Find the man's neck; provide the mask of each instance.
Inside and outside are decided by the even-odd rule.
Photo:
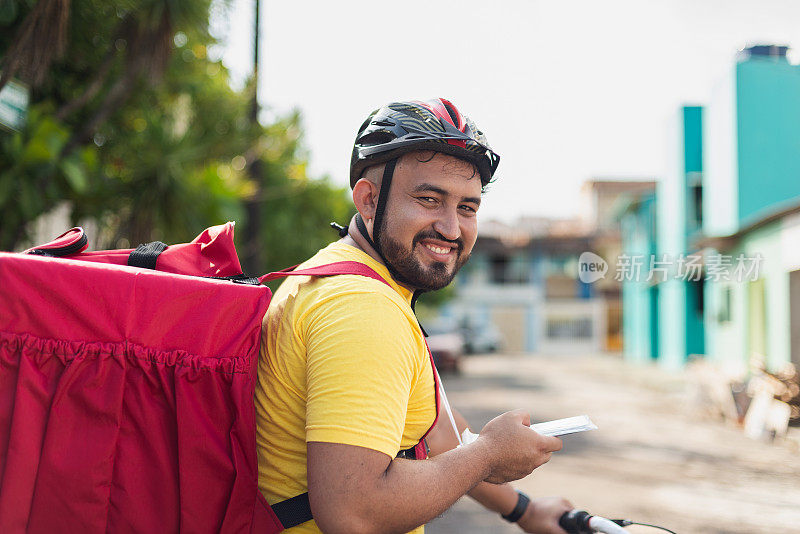
[[[384,264],[383,260],[377,252],[362,235],[359,230],[355,221],[355,217],[352,218],[348,227],[348,233],[340,240],[347,245],[353,246],[361,250],[380,263]]]

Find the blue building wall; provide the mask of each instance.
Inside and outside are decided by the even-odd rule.
[[[703,112],[701,106],[684,106],[682,109],[683,121],[684,126],[683,131],[684,141],[683,145],[684,155],[684,168],[686,173],[697,172],[703,172],[702,118]]]
[[[690,354],[703,354],[705,342],[703,316],[701,311],[702,289],[699,282],[690,281],[681,276],[677,268],[679,259],[695,252],[690,245],[702,228],[703,118],[703,109],[698,106],[686,106],[681,108],[675,116],[670,134],[672,144],[670,170],[659,184],[657,191],[657,240],[656,251],[657,259],[671,262],[669,273],[659,282],[657,291],[658,309],[657,317],[658,329],[658,356],[661,365],[668,368],[681,368]]]
[[[736,112],[738,180],[739,184],[738,204],[739,226],[743,226],[782,206],[795,203],[800,199],[800,66],[789,64],[786,59],[754,57],[736,64]]]
[[[695,252],[690,243],[702,232],[702,207],[703,139],[703,109],[698,106],[687,106],[683,108],[684,166],[684,172],[686,203],[687,210],[686,214],[685,233],[687,246],[685,248],[686,252]],[[685,295],[685,356],[705,353],[705,333],[703,312],[704,304],[704,283],[700,281],[683,282]],[[699,199],[694,189],[696,185],[700,190]]]

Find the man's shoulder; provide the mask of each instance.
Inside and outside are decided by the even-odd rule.
[[[318,308],[322,310],[334,310],[338,313],[351,314],[369,312],[385,312],[389,309],[396,310],[403,313],[407,307],[410,313],[410,306],[394,289],[382,282],[366,276],[350,274],[342,274],[333,276],[317,277],[299,286],[295,298],[298,304],[305,308]]]
[[[337,311],[346,315],[352,313],[362,313],[366,311],[385,312],[388,305],[404,314],[413,314],[410,308],[410,302],[391,284],[385,280],[390,276],[384,267],[359,250],[351,246],[336,242],[321,250],[311,258],[297,266],[299,270],[341,262],[356,262],[376,272],[384,280],[380,280],[360,274],[341,274],[330,276],[293,276],[284,281],[273,297],[271,308],[283,308],[288,304],[298,317],[318,308]]]

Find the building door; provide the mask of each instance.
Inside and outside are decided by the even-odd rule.
[[[651,359],[655,360],[659,358],[660,350],[659,327],[659,286],[655,284],[648,288],[649,316],[649,355]]]
[[[522,352],[526,351],[526,341],[527,335],[525,306],[498,306],[492,308],[491,315],[491,321],[498,330],[502,338],[504,351],[513,352]]]
[[[800,370],[800,270],[796,270],[789,273],[790,299],[790,340],[791,362]]]
[[[748,308],[747,312],[748,320],[748,363],[759,362],[765,362],[767,351],[767,336],[766,334],[767,316],[764,279],[759,279],[748,283]]]

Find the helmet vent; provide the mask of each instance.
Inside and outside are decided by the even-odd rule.
[[[385,130],[378,130],[365,135],[359,139],[359,144],[362,146],[368,146],[384,144],[393,141],[396,137],[396,135]]]
[[[422,120],[424,121],[428,118],[421,110],[416,107],[405,105],[390,108],[393,109],[411,117],[415,119]]]
[[[449,114],[453,123],[457,128],[459,124],[458,116],[457,112],[453,109],[453,107],[449,102],[445,101],[441,102],[443,103]]]
[[[379,126],[386,127],[390,127],[395,126],[395,123],[391,121],[387,120],[380,120],[373,123],[374,125]]]

